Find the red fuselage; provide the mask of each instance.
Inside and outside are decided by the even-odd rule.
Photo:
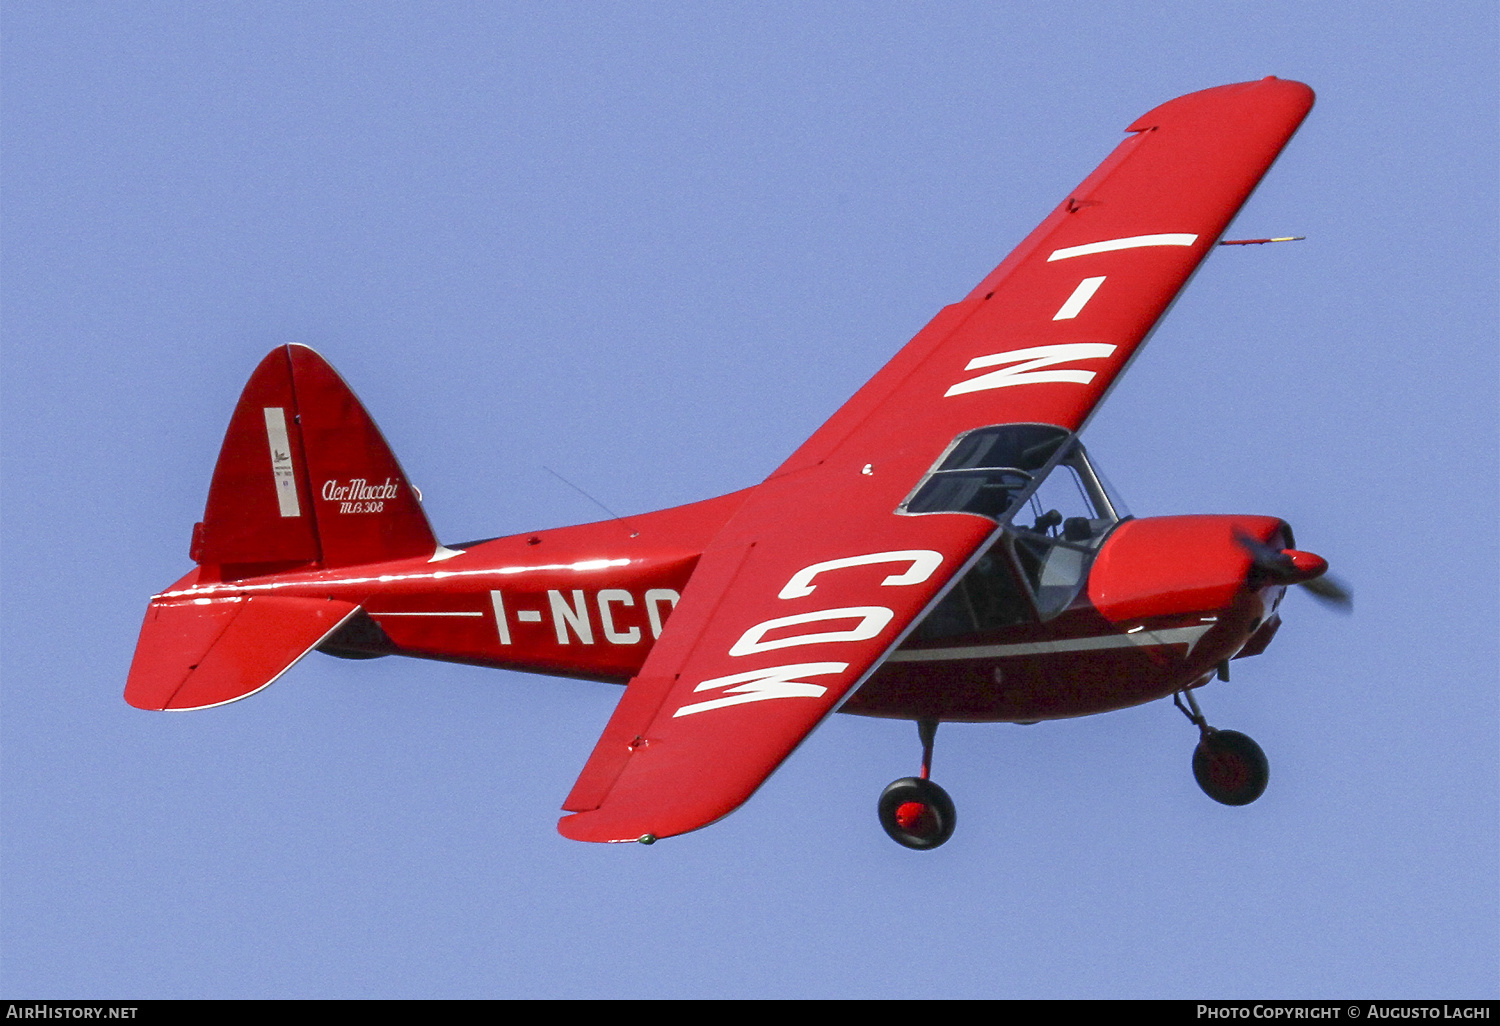
[[[1123,520],[1093,559],[1086,585],[1059,615],[933,638],[919,628],[843,706],[842,711],[870,716],[957,721],[1029,721],[1086,715],[1139,704],[1205,683],[1227,659],[1260,652],[1279,623],[1274,611],[1285,587],[1256,581],[1235,531],[1281,545],[1290,532],[1275,518],[1198,516]],[[625,684],[638,673],[708,543],[749,494],[741,493],[631,518],[499,538],[470,545],[451,558],[398,560],[349,568],[265,573],[265,566],[201,565],[157,598],[168,600],[270,595],[339,600],[359,605],[366,612],[320,646],[328,653],[356,658],[395,654]]]

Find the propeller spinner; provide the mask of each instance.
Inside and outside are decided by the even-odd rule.
[[[1235,535],[1237,542],[1251,554],[1253,572],[1270,581],[1284,585],[1298,584],[1308,590],[1317,600],[1344,613],[1352,612],[1352,591],[1343,583],[1327,574],[1328,562],[1316,554],[1294,549],[1278,549],[1237,531]]]

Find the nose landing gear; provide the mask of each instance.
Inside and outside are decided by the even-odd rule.
[[[908,777],[895,780],[883,792],[877,805],[881,824],[891,838],[905,847],[922,850],[938,847],[951,837],[956,825],[956,810],[949,794],[929,779],[937,721],[925,720],[917,722],[923,749],[921,777]]]
[[[1269,777],[1269,762],[1259,745],[1245,734],[1229,730],[1219,730],[1208,725],[1191,691],[1185,691],[1174,695],[1174,704],[1200,729],[1200,740],[1193,757],[1193,774],[1199,786],[1210,798],[1225,805],[1238,806],[1250,804],[1260,797],[1267,785]]]

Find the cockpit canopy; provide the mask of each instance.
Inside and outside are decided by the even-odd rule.
[[[1071,437],[1069,432],[1051,425],[1019,424],[976,429],[959,437],[902,508],[902,512],[913,514],[941,512],[969,512],[1001,520],[1047,465],[1060,446]]]
[[[917,633],[917,641],[977,633],[1008,624],[1052,617],[1067,608],[1084,583],[1094,554],[1109,531],[1129,513],[1093,466],[1075,434],[1055,425],[1015,424],[979,428],[958,437],[897,512],[908,515],[961,512],[985,516],[1004,526],[1002,536],[929,615]]]

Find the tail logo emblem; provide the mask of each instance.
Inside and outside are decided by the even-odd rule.
[[[382,484],[372,484],[360,477],[342,484],[337,478],[324,481],[320,496],[326,501],[339,501],[341,513],[382,513],[384,501],[396,498],[399,491],[399,482],[387,477]]]

